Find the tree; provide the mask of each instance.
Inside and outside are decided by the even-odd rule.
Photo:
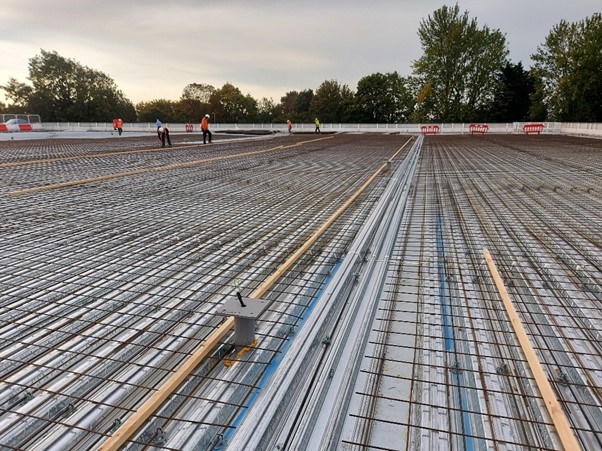
[[[205,114],[211,111],[211,106],[209,102],[212,94],[217,90],[212,85],[199,83],[192,83],[185,86],[177,107],[177,113],[178,121],[182,122],[195,121],[200,121],[200,118]]]
[[[514,64],[508,62],[501,70],[497,76],[499,82],[494,94],[493,103],[487,116],[486,120],[494,122],[512,122],[525,121],[529,120],[529,113],[531,106],[531,97],[535,91],[535,82],[534,78],[528,71],[524,70],[521,62]]]
[[[279,108],[271,98],[263,97],[258,103],[258,121],[262,123],[273,123],[278,116]]]
[[[332,123],[347,122],[353,117],[354,111],[354,95],[347,85],[342,85],[336,80],[326,80],[320,85],[312,99],[310,109],[311,114],[310,117],[318,117],[322,123]]]
[[[545,121],[548,116],[548,110],[546,102],[544,98],[542,82],[540,78],[533,75],[534,71],[533,68],[530,73],[535,81],[535,90],[530,96],[530,105],[528,117],[529,121]]]
[[[215,114],[215,120],[224,123],[240,123],[251,122],[257,119],[258,112],[257,101],[250,95],[243,95],[240,89],[230,83],[226,83],[220,89],[215,91],[211,96],[209,101],[211,108],[212,114]]]
[[[285,94],[280,100],[280,116],[278,117],[278,121],[285,122],[289,119],[293,120],[292,113],[293,115],[293,109],[296,103],[299,93],[296,91],[290,91]]]
[[[388,123],[407,122],[413,108],[414,100],[410,91],[406,85],[406,81],[396,72],[383,74],[379,73],[374,73],[359,80],[355,96],[356,106],[358,114],[358,120],[362,122],[373,123]]]
[[[27,107],[30,112],[40,114],[44,120],[69,121],[109,121],[116,117],[120,117],[127,121],[132,121],[136,119],[135,110],[132,104],[117,87],[114,81],[104,73],[84,66],[74,60],[62,57],[56,52],[48,52],[42,49],[40,54],[29,60],[29,75],[32,85],[27,101]],[[25,89],[23,85],[17,83],[12,86]]]
[[[4,90],[6,98],[12,101],[10,108],[14,113],[25,113],[28,109],[29,99],[33,91],[32,87],[24,83],[18,81],[14,78],[10,77],[8,82],[5,86],[1,86],[0,88]]]
[[[314,96],[313,90],[310,89],[299,92],[292,107],[291,112],[291,118],[293,122],[301,123],[304,122],[314,122],[310,112],[311,106],[311,102]]]
[[[200,122],[200,118],[204,115],[203,111],[209,111],[209,108],[202,108],[201,104],[198,100],[181,98],[177,103],[175,107],[175,116],[178,122]]]
[[[136,109],[138,113],[138,120],[141,122],[155,122],[158,118],[163,122],[180,122],[177,111],[177,107],[178,103],[165,99],[156,99],[148,102],[141,102],[136,105]]]
[[[602,54],[600,47],[602,40],[602,13],[595,13],[594,15],[576,23],[569,23],[563,20],[554,26],[542,45],[537,47],[537,52],[532,57],[534,64],[532,70],[538,81],[539,95],[547,106],[549,119],[564,121],[602,121]]]
[[[426,19],[421,21],[418,32],[424,54],[413,65],[415,75],[422,81],[418,99],[426,105],[417,104],[417,110],[429,120],[456,122],[476,120],[479,112],[487,109],[492,99],[497,81],[495,74],[504,65],[507,54],[505,36],[498,30],[491,30],[486,26],[479,28],[476,19],[469,19],[468,12],[461,13],[457,4],[453,7],[443,6]]]
[[[192,83],[187,85],[183,90],[181,98],[186,99],[196,100],[202,103],[208,104],[211,96],[216,90],[212,85],[199,83]]]

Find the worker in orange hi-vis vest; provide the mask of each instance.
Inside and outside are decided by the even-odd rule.
[[[209,143],[213,142],[212,141],[212,134],[209,130],[209,123],[210,115],[206,113],[202,120],[200,126],[203,133],[203,143],[206,144],[206,138],[208,135]]]
[[[292,126],[293,124],[291,120],[290,119],[288,120],[287,121],[288,131],[290,135],[292,132]]]
[[[123,126],[123,122],[122,119],[118,119],[116,123],[116,127],[118,131],[118,134],[121,135],[122,133]]]

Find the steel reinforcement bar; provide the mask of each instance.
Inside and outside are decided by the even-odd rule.
[[[199,364],[207,357],[210,352],[230,331],[234,324],[234,317],[229,317],[220,325],[178,369],[134,414],[130,416],[116,432],[100,446],[99,451],[116,450],[126,442],[155,411],[182,383]],[[336,211],[326,220],[322,226],[269,277],[251,294],[250,298],[261,298],[270,288],[312,245],[357,198],[362,194],[381,173],[389,167],[390,163],[405,147],[413,138],[409,138],[390,159],[377,169],[355,193]]]
[[[368,337],[369,328],[357,326],[371,320],[383,283],[391,247],[404,211],[409,185],[419,157],[423,137],[419,137],[403,162],[399,166],[373,212],[359,232],[347,255],[307,320],[273,376],[269,385],[261,394],[246,416],[248,420],[239,425],[232,440],[227,444],[228,449],[272,449],[286,440],[289,449],[324,449],[325,443],[336,443],[342,427],[341,412],[345,412],[359,367],[355,359],[360,358]],[[367,257],[370,246],[374,246],[374,255]],[[354,286],[354,280],[360,276],[358,286]],[[365,265],[361,276],[357,273]]]

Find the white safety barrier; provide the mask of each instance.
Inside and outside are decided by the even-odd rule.
[[[419,134],[427,127],[438,127],[438,134],[471,134],[471,123],[398,124],[325,123],[320,126],[322,133],[334,132],[357,133],[398,133]],[[542,134],[574,134],[592,136],[602,136],[602,123],[576,123],[542,122],[544,126]],[[114,130],[111,122],[45,122],[33,128],[48,131],[109,132]],[[259,123],[245,124],[221,123],[211,123],[210,128],[217,132],[234,132],[255,131],[288,132],[286,123],[263,124]],[[523,134],[526,122],[516,122],[514,123],[494,123],[482,124],[488,126],[487,134]],[[123,129],[124,133],[131,132],[155,134],[156,130],[155,122],[151,123],[124,123]],[[192,125],[192,131],[200,133],[199,124],[175,123],[167,124],[171,133],[183,133],[190,132],[190,125]],[[293,124],[292,133],[313,133],[316,127],[313,123]]]

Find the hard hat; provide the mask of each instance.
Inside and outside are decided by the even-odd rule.
[[[205,116],[206,118],[210,118],[210,115],[209,114],[205,114]]]

